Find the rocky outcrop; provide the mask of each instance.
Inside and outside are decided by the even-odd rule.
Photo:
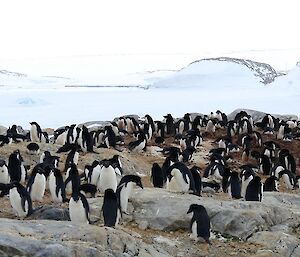
[[[45,257],[49,256],[66,257],[78,256],[90,257],[94,256],[119,257],[139,256],[142,257],[166,257],[170,256],[158,247],[155,248],[142,242],[139,235],[134,233],[129,233],[123,230],[89,225],[80,225],[69,222],[49,221],[24,221],[5,219],[0,219],[0,224],[1,228],[0,235],[0,256],[22,256]]]
[[[246,111],[252,118],[254,122],[257,122],[262,120],[262,119],[267,113],[259,111],[247,109],[244,109],[240,108],[242,109],[237,109],[232,112],[233,113],[228,114],[228,118],[229,120],[233,120],[237,113],[238,113],[241,111]],[[298,117],[295,115],[289,114],[283,115],[275,114],[271,114],[276,118],[278,118],[284,120],[298,120]]]

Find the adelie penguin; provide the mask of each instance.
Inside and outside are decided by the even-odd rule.
[[[38,155],[40,151],[39,145],[36,143],[29,143],[27,146],[27,153],[33,155]]]
[[[195,186],[195,195],[201,196],[202,186],[201,173],[201,169],[199,167],[195,166],[193,166],[190,170],[193,177],[194,182]]]
[[[72,194],[71,198],[69,202],[69,212],[71,221],[77,224],[79,223],[88,224],[90,223],[89,212],[89,205],[84,195],[80,193],[79,189],[80,187],[80,179],[77,168],[75,164],[72,164],[70,168],[73,170],[70,173],[72,184]]]
[[[151,179],[150,177],[153,187],[156,187],[163,188],[166,182],[166,176],[163,172],[162,168],[160,167],[158,163],[154,163],[151,170]]]
[[[230,176],[228,182],[228,193],[230,197],[236,199],[240,199],[241,197],[241,187],[240,183],[239,174],[237,172],[233,171]]]
[[[279,179],[275,176],[271,176],[269,177],[265,180],[263,190],[266,191],[274,191],[278,192],[279,190],[278,191]]]
[[[100,176],[97,185],[98,190],[101,192],[105,192],[106,189],[111,189],[115,192],[117,188],[117,176],[114,168],[110,160],[104,160],[101,167]]]
[[[191,204],[187,213],[193,213],[193,216],[190,223],[190,229],[191,233],[190,238],[195,240],[196,241],[202,240],[210,244],[209,237],[210,239],[210,230],[211,228],[210,219],[204,206],[196,204]]]
[[[104,198],[103,203],[102,210],[104,221],[104,226],[113,227],[115,227],[119,222],[121,215],[120,207],[119,206],[117,196],[115,192],[111,189],[106,189],[104,193]]]
[[[46,178],[44,174],[44,170],[42,169],[41,164],[39,164],[35,166],[29,179],[27,185],[27,189],[30,194],[32,201],[37,201],[42,202],[46,187]]]
[[[10,179],[8,171],[8,167],[5,161],[6,160],[0,159],[0,183],[4,184],[8,184],[10,181]]]
[[[143,186],[140,177],[135,175],[125,175],[121,180],[117,188],[116,194],[119,201],[120,208],[123,213],[127,213],[128,200],[131,195],[132,189],[134,185],[135,185],[143,189]]]
[[[191,192],[195,193],[195,185],[193,177],[191,172],[187,167],[185,164],[178,162],[171,166],[167,169],[167,173],[168,179],[167,188],[169,191],[180,192],[184,193],[187,192],[191,191]]]
[[[66,202],[68,201],[66,197],[65,186],[63,179],[63,177],[61,173],[61,171],[55,168],[50,171],[49,180],[49,188],[51,195],[53,201],[61,203],[62,202]]]
[[[146,137],[144,133],[145,132],[139,132],[138,137],[139,138],[135,141],[129,143],[129,150],[132,152],[140,152],[146,149],[147,143]]]
[[[32,204],[31,198],[29,193],[27,191],[24,186],[22,186],[19,182],[15,181],[11,183],[9,193],[9,197],[11,205],[15,214],[19,217],[25,217],[30,215],[33,213]]]
[[[259,201],[261,202],[263,198],[263,184],[261,183],[261,179],[259,176],[255,176],[249,183],[246,190],[245,199],[247,201]]]
[[[37,142],[48,143],[49,141],[47,134],[48,133],[42,132],[41,128],[37,122],[31,122],[30,125],[31,125],[30,134],[30,140],[33,142]]]
[[[10,181],[14,181],[22,183],[25,183],[25,180],[27,176],[27,172],[23,164],[23,159],[18,149],[9,156],[8,169],[8,170],[10,177]]]

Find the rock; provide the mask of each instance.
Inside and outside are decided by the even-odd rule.
[[[254,122],[257,122],[261,120],[267,113],[259,111],[247,109],[243,109],[241,108],[242,109],[237,109],[232,112],[233,113],[228,114],[228,120],[233,120],[237,113],[238,113],[241,111],[245,111],[250,115],[251,115]],[[298,118],[296,115],[286,114],[288,115],[271,114],[276,118],[278,118],[284,120],[294,120],[292,119],[298,120]]]
[[[31,219],[40,220],[51,220],[64,221],[68,221],[70,220],[68,208],[56,207],[46,205],[41,208],[36,210],[30,217]]]
[[[275,232],[264,231],[256,233],[248,240],[248,241],[252,243],[263,245],[267,252],[271,251],[275,254],[271,256],[274,256],[289,257],[294,253],[300,242],[300,240],[297,238],[291,235],[281,232]]]
[[[7,129],[6,127],[0,125],[0,135],[6,135]]]
[[[280,193],[276,192],[274,193],[270,192],[265,194],[264,202],[248,202],[241,200],[219,200],[208,197],[202,197],[186,194],[178,194],[169,192],[164,189],[155,188],[146,188],[142,190],[138,189],[134,190],[131,201],[134,208],[133,219],[138,225],[142,222],[147,222],[150,229],[173,231],[179,229],[188,229],[191,216],[186,214],[190,204],[194,203],[201,204],[206,208],[211,219],[212,229],[225,235],[241,238],[245,240],[257,231],[267,230],[276,225],[283,224],[291,226],[295,225],[300,219],[298,214],[300,211],[300,196],[293,194]]]
[[[0,235],[0,252],[1,256],[26,256],[41,257],[54,256],[58,257],[87,256],[103,256],[111,257],[115,256],[166,257],[170,256],[163,250],[158,247],[154,248],[144,243],[141,239],[134,236],[119,229],[100,227],[93,225],[80,225],[65,221],[48,221],[44,220],[38,221],[0,219],[0,224],[1,228]]]

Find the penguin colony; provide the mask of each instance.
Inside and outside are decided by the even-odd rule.
[[[130,116],[124,116],[95,129],[76,125],[66,126],[55,130],[53,135],[49,135],[35,122],[31,122],[31,129],[27,134],[19,127],[14,125],[7,130],[6,135],[0,135],[0,146],[22,142],[28,142],[26,153],[39,156],[39,163],[32,167],[27,166],[19,150],[12,152],[7,160],[0,158],[0,197],[8,196],[14,213],[19,217],[28,217],[35,211],[34,202],[42,203],[47,191],[54,203],[68,203],[71,222],[90,224],[95,223],[90,218],[90,209],[87,198],[103,195],[102,213],[105,226],[116,227],[122,218],[122,214],[128,214],[128,203],[134,185],[143,189],[141,177],[134,175],[124,175],[120,155],[115,155],[108,159],[98,159],[86,165],[83,171],[78,168],[79,156],[91,153],[97,153],[96,149],[101,147],[130,152],[134,154],[147,151],[147,146],[151,145],[160,146],[159,150],[164,157],[164,163],[153,163],[150,180],[153,186],[180,193],[188,193],[201,197],[203,192],[226,192],[230,198],[248,201],[263,201],[263,191],[280,191],[279,184],[287,189],[299,189],[300,178],[297,174],[295,157],[289,149],[292,141],[300,139],[300,123],[295,120],[281,120],[268,114],[260,121],[255,123],[250,115],[243,111],[239,112],[231,121],[220,111],[206,115],[192,115],[188,113],[182,118],[176,119],[170,114],[166,115],[162,121],[154,121],[149,114],[141,119]],[[204,206],[193,203],[186,212],[193,214],[190,224],[190,238],[210,243],[211,226],[209,216]],[[204,167],[194,162],[193,156],[200,148],[203,141],[211,139],[213,146],[208,155],[203,157],[208,161]],[[40,152],[39,143],[62,145],[56,153],[49,151]],[[63,170],[59,170],[60,153],[68,153]],[[130,142],[125,144],[125,139]]]

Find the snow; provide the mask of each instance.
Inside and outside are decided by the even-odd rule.
[[[135,114],[142,116],[149,113],[155,119],[162,120],[164,114],[171,113],[176,117],[181,117],[187,112],[209,113],[219,109],[228,114],[238,108],[246,108],[271,113],[300,115],[300,108],[298,104],[300,99],[300,69],[298,65],[285,76],[278,77],[273,83],[265,85],[260,82],[261,78],[256,76],[255,72],[244,65],[232,62],[224,62],[201,61],[192,64],[178,71],[167,70],[150,72],[143,71],[131,72],[116,78],[130,85],[151,85],[148,89],[129,87],[130,88],[102,87],[65,87],[66,83],[78,81],[67,74],[59,74],[49,77],[26,74],[15,76],[6,72],[0,74],[0,106],[1,110],[0,125],[9,126],[17,124],[29,129],[29,122],[36,121],[44,128],[49,127],[56,128],[66,125],[91,121],[99,121],[112,120],[116,117],[128,114]]]

